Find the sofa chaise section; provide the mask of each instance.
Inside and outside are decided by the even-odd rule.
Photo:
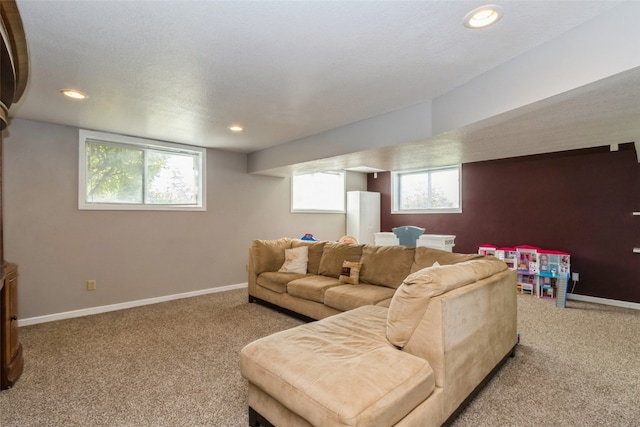
[[[402,414],[409,412],[426,399],[433,392],[435,385],[434,373],[427,361],[397,349],[385,337],[386,307],[365,306],[326,319],[281,332],[253,343],[242,351],[241,360],[242,373],[250,379],[253,385],[269,396],[273,396],[290,410],[312,425],[348,426],[357,425],[392,425],[398,422]],[[271,407],[261,407],[260,399],[251,398],[250,405],[260,413],[268,414],[269,421],[275,425],[289,425],[288,419],[278,419]]]

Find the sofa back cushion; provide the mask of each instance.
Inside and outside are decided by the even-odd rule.
[[[327,242],[324,246],[318,270],[318,274],[329,277],[339,278],[342,270],[343,261],[359,262],[362,254],[362,249],[363,245],[355,244],[346,244],[335,242]]]
[[[436,297],[452,290],[484,279],[507,269],[506,263],[492,256],[445,266],[428,267],[413,273],[406,277],[402,284],[396,291],[390,303],[387,318],[387,338],[393,344],[401,348],[408,342],[417,326],[420,322],[432,297]]]
[[[484,256],[480,259],[476,260],[473,262],[466,262],[474,271],[476,275],[476,281],[479,281],[487,277],[491,276],[507,269],[508,268],[505,262],[499,259],[494,256]]]
[[[307,272],[310,274],[318,275],[319,267],[324,247],[327,242],[325,241],[315,241],[293,240],[291,244],[291,248],[295,248],[299,247],[304,246],[308,247],[308,259]]]
[[[250,248],[250,256],[253,268],[253,272],[257,275],[267,271],[278,271],[282,266],[285,260],[285,249],[289,249],[291,246],[291,239],[287,238],[283,238],[275,240],[254,240]]]
[[[402,246],[383,246],[365,245],[362,250],[360,278],[361,282],[371,284],[397,289],[410,272],[414,257],[415,248]]]
[[[432,297],[442,294],[456,288],[467,285],[476,281],[476,271],[466,263],[430,267],[420,270],[409,275],[395,293],[389,307],[387,319],[387,338],[393,344],[402,348],[407,343],[423,316]]]
[[[412,273],[431,266],[436,262],[440,265],[449,265],[481,258],[484,256],[477,254],[466,254],[454,253],[438,249],[426,247],[416,247],[415,252],[414,261],[410,271]]]

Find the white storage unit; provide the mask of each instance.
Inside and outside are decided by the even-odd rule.
[[[455,245],[455,235],[443,235],[427,234],[423,234],[417,239],[416,246],[419,247],[428,247],[447,251],[452,253],[452,249]]]
[[[396,235],[392,232],[379,232],[375,234],[375,245],[380,246],[392,246],[399,245],[399,240]]]
[[[375,240],[375,233],[380,232],[380,193],[363,191],[347,191],[347,198],[346,229],[346,235],[353,236],[362,244],[374,244]]]

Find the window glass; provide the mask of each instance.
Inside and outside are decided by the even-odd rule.
[[[87,165],[86,198],[87,203],[143,203],[143,170],[144,160],[143,151],[139,149],[95,141],[87,141]]]
[[[292,206],[291,208],[292,212],[345,212],[345,176],[343,172],[321,172],[308,174],[292,176]]]
[[[392,173],[392,188],[393,206],[392,213],[428,213],[461,212],[460,166],[443,168]]]
[[[154,204],[173,204],[192,205],[197,204],[198,196],[198,181],[197,164],[198,160],[197,156],[183,153],[170,153],[153,150],[149,150],[147,158],[148,184],[148,191],[147,202]]]

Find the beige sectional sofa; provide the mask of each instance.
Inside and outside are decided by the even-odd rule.
[[[430,248],[386,247],[279,239],[253,242],[249,256],[249,301],[262,301],[313,319],[323,319],[260,339],[246,346],[241,353],[241,372],[248,380],[250,425],[301,426],[439,426],[449,422],[516,347],[516,274],[497,258],[451,253]],[[295,264],[298,272],[277,271]]]

